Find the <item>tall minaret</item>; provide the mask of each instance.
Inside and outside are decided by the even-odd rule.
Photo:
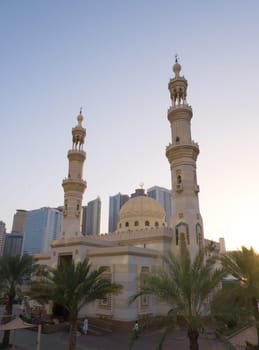
[[[169,161],[171,170],[172,198],[172,216],[171,225],[173,229],[173,249],[182,255],[187,248],[193,258],[201,247],[204,245],[203,232],[203,225],[202,218],[200,214],[198,194],[199,190],[196,173],[196,162],[199,151],[199,146],[191,139],[191,128],[192,108],[188,105],[186,100],[188,83],[184,77],[180,75],[181,67],[176,56],[175,64],[173,65],[174,78],[169,81],[168,87],[170,94],[172,105],[168,110],[168,119],[171,125],[171,135],[172,141],[166,149],[166,155]]]
[[[86,158],[86,153],[83,149],[84,142],[86,134],[86,129],[82,127],[83,115],[80,109],[80,113],[77,117],[78,124],[72,130],[72,149],[68,151],[68,155],[67,155],[69,162],[68,177],[63,180],[62,184],[64,191],[64,205],[61,232],[58,238],[68,240],[72,238],[81,237],[80,226],[81,214],[82,200],[83,194],[86,188],[86,181],[82,180],[84,162]]]

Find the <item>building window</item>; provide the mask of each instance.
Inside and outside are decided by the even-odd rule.
[[[129,222],[126,222],[125,225],[125,227],[128,227],[129,226]]]
[[[182,179],[180,175],[178,175],[177,178],[177,184],[181,184],[182,183]]]
[[[203,245],[203,237],[202,228],[199,222],[198,224],[197,222],[196,227],[196,242],[199,247],[202,247]]]
[[[179,145],[180,139],[180,137],[178,135],[175,140],[177,145],[178,143]]]
[[[150,224],[148,220],[146,221],[145,222],[145,226],[149,226]]]
[[[150,270],[148,266],[143,266],[141,267],[140,278],[140,287],[143,288],[145,287],[146,283],[146,279],[148,275],[150,272]],[[140,307],[142,311],[148,309],[148,308],[150,304],[149,296],[147,295],[142,295],[140,298]]]
[[[139,222],[137,221],[135,221],[134,226],[139,226]]]
[[[190,238],[188,224],[184,223],[185,222],[180,222],[180,223],[176,225],[175,229],[176,235],[176,245],[180,244],[179,243],[180,235],[183,234],[185,238],[186,239],[188,244],[190,244]]]
[[[111,294],[107,294],[103,299],[99,299],[99,309],[102,309],[111,311],[112,307],[112,301]],[[112,281],[112,277],[111,268],[108,266],[104,266],[105,270],[102,275],[102,277],[110,281]]]
[[[67,253],[69,254],[59,255],[58,258],[58,269],[61,271],[64,266],[65,265],[72,264],[73,258],[72,254]]]
[[[159,223],[157,222],[155,222],[155,227],[158,227],[159,225]]]

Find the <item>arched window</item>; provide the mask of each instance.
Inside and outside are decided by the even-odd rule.
[[[176,236],[176,245],[178,245],[181,237],[181,234],[183,234],[183,235],[187,241],[188,244],[190,244],[190,240],[189,229],[188,224],[184,223],[185,222],[181,222],[177,224],[175,228]]]
[[[139,222],[137,221],[135,221],[134,224],[134,226],[139,226]]]
[[[156,220],[155,225],[156,228],[157,226],[158,228],[159,224]]]
[[[125,225],[125,227],[128,227],[129,226],[129,222],[126,222]]]
[[[145,226],[149,226],[150,224],[148,220],[146,221],[145,222]]]
[[[179,144],[180,142],[180,137],[178,135],[175,140],[176,144]]]
[[[202,227],[199,222],[198,224],[197,222],[196,227],[196,240],[197,246],[198,244],[201,248],[203,244],[203,238]]]

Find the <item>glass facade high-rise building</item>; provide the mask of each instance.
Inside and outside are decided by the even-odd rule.
[[[0,256],[4,255],[3,254],[4,246],[5,242],[6,230],[6,224],[2,221],[0,221]]]
[[[28,211],[27,212],[25,227],[23,247],[23,253],[31,254],[40,253],[48,253],[50,250],[50,245],[51,241],[56,239],[61,229],[61,225],[62,213],[59,209],[46,207],[44,207],[39,209]]]
[[[97,199],[88,202],[87,206],[83,206],[82,209],[82,224],[81,222],[82,228],[82,234],[85,235],[90,235],[99,234],[100,232],[101,209],[101,202],[100,197],[95,198]]]
[[[165,209],[166,215],[166,221],[168,225],[170,225],[171,217],[171,212],[172,200],[171,191],[165,188],[157,186],[150,187],[152,188],[147,189],[147,195],[152,198],[158,201],[163,208]]]
[[[17,209],[15,214],[14,215],[13,220],[12,229],[11,233],[6,234],[4,246],[3,255],[13,255],[11,256],[21,255],[22,253],[23,239],[25,228],[27,214],[27,210],[19,209]]]
[[[129,196],[124,194],[118,193],[117,195],[111,196],[109,198],[109,232],[114,232],[117,228],[118,220],[119,216],[119,212],[123,204],[130,198]]]
[[[22,251],[23,237],[23,235],[11,233],[10,234],[6,234],[3,255],[13,255],[11,256],[21,255]]]

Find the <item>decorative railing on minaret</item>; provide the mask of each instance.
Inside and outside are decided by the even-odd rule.
[[[82,127],[83,118],[82,111],[80,108],[80,113],[77,118],[78,123],[72,130],[72,149],[68,151],[68,155],[67,155],[69,162],[68,173],[68,177],[63,180],[62,184],[64,191],[64,203],[62,223],[61,231],[58,239],[63,239],[67,240],[82,236],[80,231],[81,211],[83,194],[87,186],[86,181],[83,180],[83,167],[86,157],[86,153],[83,149],[86,133],[86,129]]]
[[[199,201],[198,197],[199,187],[197,183],[196,168],[196,162],[199,152],[199,146],[191,139],[191,127],[192,109],[187,102],[187,91],[188,83],[184,76],[180,76],[181,66],[176,55],[175,65],[173,66],[174,78],[169,81],[168,87],[171,99],[171,106],[168,110],[168,117],[171,127],[171,137],[172,141],[166,149],[166,155],[170,164],[171,172],[172,194],[172,218],[171,225],[174,231],[173,246],[179,253],[183,253],[186,246],[193,257],[203,245],[203,225],[199,207]]]

